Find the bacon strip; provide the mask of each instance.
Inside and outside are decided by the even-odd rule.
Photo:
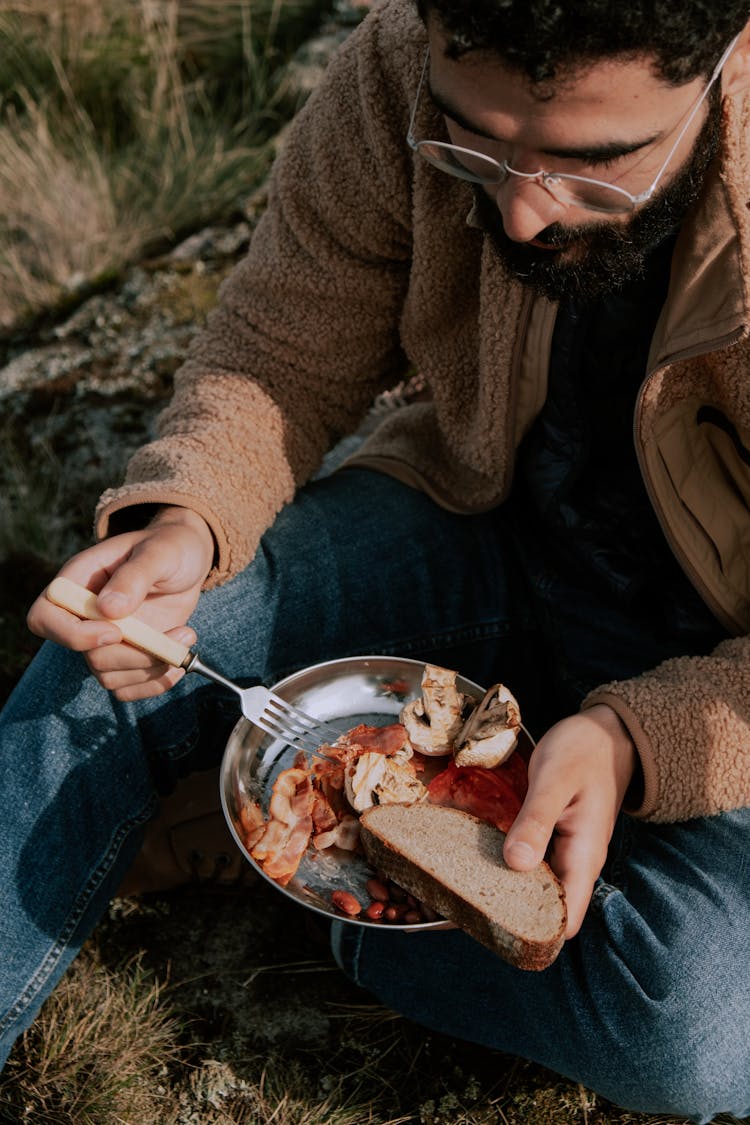
[[[309,765],[303,754],[296,756],[292,767],[281,772],[274,783],[265,825],[257,826],[255,814],[248,814],[247,836],[249,852],[266,874],[284,887],[293,877],[310,842],[318,851],[333,846],[355,851],[359,837],[359,821],[348,806],[345,788],[346,767],[368,753],[381,761],[400,752],[404,760],[413,753],[403,724],[397,723],[383,727],[361,724],[344,734],[332,745],[322,747],[326,754],[338,760],[314,757]]]
[[[404,748],[411,749],[406,729],[400,722],[384,726],[373,726],[361,724],[344,733],[332,744],[323,746],[326,754],[334,757],[345,763],[365,752],[377,752],[389,756]]]
[[[239,809],[239,818],[241,827],[243,831],[243,842],[250,852],[265,831],[266,824],[259,802],[244,802]]]
[[[284,887],[294,875],[311,838],[313,827],[312,813],[314,797],[311,775],[308,770],[295,767],[281,772],[274,785],[269,806],[269,818],[263,834],[252,849],[251,854],[268,876]]]

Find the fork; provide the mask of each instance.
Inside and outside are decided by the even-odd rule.
[[[239,696],[243,716],[267,733],[309,753],[339,762],[320,750],[320,744],[334,742],[342,733],[341,729],[307,714],[262,685],[243,688],[204,663],[195,652],[135,617],[128,616],[111,621],[121,632],[124,641],[166,663],[200,675],[230,689]],[[59,576],[48,585],[46,596],[51,602],[83,619],[105,620],[97,608],[97,595],[67,578]]]

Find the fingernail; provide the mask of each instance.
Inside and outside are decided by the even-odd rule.
[[[119,632],[113,631],[104,634],[100,636],[97,643],[101,647],[106,645],[119,643],[121,639]]]
[[[522,841],[515,841],[508,844],[505,849],[506,856],[523,866],[528,866],[533,865],[536,861],[535,853],[530,845]]]
[[[99,604],[101,608],[106,608],[109,613],[116,615],[124,612],[127,601],[126,596],[122,593],[115,591],[110,591],[101,595],[99,599]]]

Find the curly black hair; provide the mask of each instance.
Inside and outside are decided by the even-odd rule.
[[[710,73],[727,45],[750,18],[749,0],[622,0],[618,4],[608,0],[471,0],[416,0],[423,21],[431,14],[449,38],[449,54],[455,59],[473,50],[488,50],[500,56],[507,65],[525,74],[534,84],[543,83],[604,57],[648,55],[655,59],[656,73],[665,81],[677,85]]]

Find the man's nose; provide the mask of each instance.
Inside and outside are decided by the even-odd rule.
[[[542,184],[529,180],[525,180],[511,175],[496,191],[495,201],[501,213],[504,231],[509,238],[518,242],[527,242],[532,240],[547,227],[561,220],[566,210],[565,206],[556,200]]]

